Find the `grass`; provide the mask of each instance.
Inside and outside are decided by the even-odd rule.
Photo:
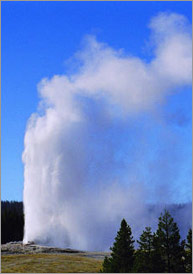
[[[102,265],[103,260],[97,260],[92,258],[88,258],[74,255],[58,254],[27,254],[23,255],[23,254],[18,255],[1,255],[1,273],[95,273],[100,272]]]

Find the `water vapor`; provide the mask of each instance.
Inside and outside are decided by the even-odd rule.
[[[150,23],[153,58],[147,62],[135,56],[129,55],[122,50],[116,50],[92,36],[87,36],[84,42],[84,46],[75,56],[78,69],[74,73],[63,75],[56,75],[49,79],[45,78],[39,83],[38,88],[40,99],[38,111],[30,116],[27,127],[25,137],[25,148],[23,153],[24,171],[24,194],[25,228],[24,242],[31,241],[44,244],[88,250],[106,250],[111,245],[122,218],[125,217],[137,237],[147,224],[155,227],[154,220],[159,214],[157,210],[150,211],[147,205],[154,197],[154,203],[175,203],[175,198],[170,193],[180,194],[176,188],[175,181],[179,174],[179,167],[186,156],[179,148],[181,137],[171,133],[170,124],[166,124],[162,108],[168,97],[174,95],[185,87],[191,85],[192,77],[192,46],[190,26],[185,17],[178,14],[162,13],[152,19]],[[171,167],[171,162],[176,159],[175,167]]]

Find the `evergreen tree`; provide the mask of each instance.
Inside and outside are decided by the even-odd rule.
[[[174,221],[170,214],[166,209],[164,213],[164,214],[160,216],[159,220],[158,229],[156,235],[156,242],[157,248],[156,252],[160,253],[162,257],[162,258],[165,262],[165,271],[170,273],[171,272],[177,273],[178,272],[185,272],[183,259],[184,253],[184,242],[183,240],[180,244],[180,237],[179,230],[176,223]]]
[[[99,272],[110,273],[111,273],[111,259],[113,258],[107,258],[109,257],[105,256],[102,267],[102,270]]]
[[[139,245],[139,248],[136,253],[134,267],[134,272],[137,272],[150,273],[153,271],[152,262],[153,241],[153,235],[150,227],[145,227],[145,229],[141,235],[139,241],[137,241]]]
[[[187,247],[186,254],[186,270],[188,273],[192,273],[192,229],[189,229],[187,237],[186,249]]]
[[[164,272],[166,267],[165,266],[165,261],[162,256],[162,254],[160,246],[161,246],[159,238],[155,232],[153,235],[152,247],[153,245],[152,256],[152,273],[162,273]]]
[[[18,202],[12,201],[11,202],[7,201],[2,201],[1,204],[1,243],[3,244],[12,241],[23,241],[24,223],[23,204],[22,202]]]
[[[134,244],[133,246],[134,241],[132,235],[131,229],[127,222],[123,219],[121,223],[121,226],[119,231],[118,232],[114,242],[113,247],[111,247],[112,252],[111,253],[111,257],[109,258],[105,258],[104,262],[103,263],[103,272],[124,273],[130,273],[133,267],[134,257]]]

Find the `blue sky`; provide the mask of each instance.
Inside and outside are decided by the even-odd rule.
[[[51,77],[56,74],[64,74],[68,72],[68,64],[75,52],[80,49],[83,38],[88,34],[95,35],[99,41],[106,43],[116,50],[123,48],[125,52],[148,61],[153,57],[149,45],[149,37],[150,31],[147,27],[150,18],[158,13],[167,11],[183,14],[191,21],[192,8],[190,2],[2,2],[2,9],[2,131],[2,148],[1,152],[2,172],[1,182],[2,200],[22,200],[23,190],[23,166],[21,158],[23,147],[23,141],[27,121],[31,114],[36,111],[38,103],[37,85],[43,77]],[[182,167],[183,171],[190,166],[191,160],[191,90],[188,86],[182,91],[170,97],[165,105],[167,120],[171,125],[170,129],[178,135],[180,139],[179,145],[186,159]],[[177,178],[177,185],[182,189],[181,202],[189,199],[190,188],[183,186],[185,178]],[[150,140],[152,144],[157,142],[155,132],[155,140],[152,133]],[[188,182],[192,174],[184,171]],[[152,127],[154,132],[159,131],[159,126]],[[180,110],[183,115],[178,115]]]

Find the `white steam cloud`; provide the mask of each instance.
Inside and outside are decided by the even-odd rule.
[[[147,123],[140,124],[141,115],[156,113],[156,108],[170,95],[182,87],[191,84],[192,76],[192,44],[189,24],[183,15],[162,13],[151,20],[150,26],[152,33],[154,56],[150,63],[135,57],[126,55],[122,50],[117,51],[105,44],[100,43],[93,37],[87,37],[84,49],[76,54],[78,71],[69,75],[55,76],[51,79],[43,79],[38,87],[41,98],[39,111],[30,117],[25,136],[25,147],[23,155],[24,169],[24,194],[25,228],[24,242],[33,241],[44,244],[90,250],[105,250],[111,245],[120,221],[124,217],[131,226],[135,235],[141,233],[145,225],[153,225],[155,221],[154,214],[148,212],[146,205],[151,196],[151,191],[145,180],[144,172],[141,157],[144,163],[144,170],[150,164],[145,161],[150,158],[145,144],[146,132],[153,130],[154,118],[150,118]],[[158,181],[156,189],[162,188],[161,182]],[[172,186],[164,185],[166,193]],[[169,200],[166,195],[167,202],[174,202]]]

